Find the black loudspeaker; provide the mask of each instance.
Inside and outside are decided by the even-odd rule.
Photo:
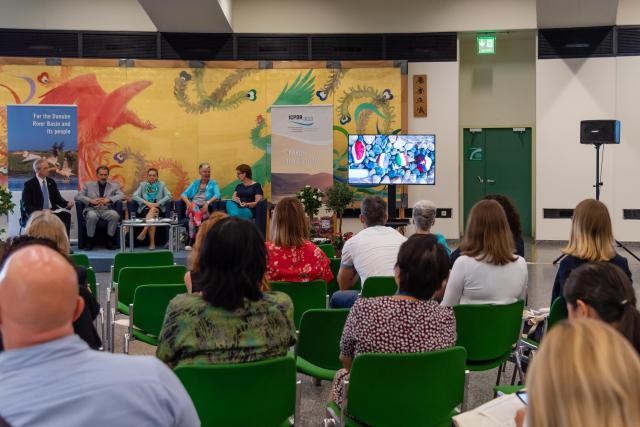
[[[620,120],[585,120],[580,122],[580,144],[620,144]]]

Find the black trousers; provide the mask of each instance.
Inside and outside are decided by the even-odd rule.
[[[54,214],[63,222],[65,226],[68,239],[70,235],[71,218],[71,214],[68,212],[59,212]]]

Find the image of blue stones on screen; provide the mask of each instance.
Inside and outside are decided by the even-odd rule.
[[[350,135],[348,152],[349,156],[348,173],[349,184],[362,185],[399,184],[420,184],[431,185],[435,184],[435,135]]]

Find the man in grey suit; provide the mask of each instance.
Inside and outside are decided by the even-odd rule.
[[[75,199],[84,203],[86,207],[83,212],[85,217],[88,241],[86,245],[87,250],[93,249],[93,241],[97,224],[100,218],[108,222],[107,231],[108,236],[107,243],[107,249],[115,249],[114,237],[120,217],[117,211],[113,208],[115,203],[123,199],[124,195],[118,184],[108,180],[109,174],[109,170],[107,166],[99,166],[96,171],[98,179],[97,182],[87,182],[81,192],[77,194]]]

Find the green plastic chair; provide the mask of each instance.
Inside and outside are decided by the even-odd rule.
[[[567,312],[566,305],[562,303],[562,299],[558,296],[553,302],[550,308],[549,315],[547,319],[545,334],[548,333],[549,329],[557,323],[562,320],[566,319],[568,316]]]
[[[235,364],[180,365],[175,368],[175,373],[184,385],[194,404],[203,427],[219,426],[232,427],[271,427],[290,426],[288,418],[294,414],[295,425],[301,425],[299,420],[300,382],[296,380],[295,360],[291,357],[280,357],[261,361]]]
[[[486,371],[502,365],[509,357],[519,341],[522,328],[522,317],[524,302],[520,300],[514,303],[505,305],[493,305],[479,304],[457,305],[453,307],[456,319],[457,345],[465,348],[467,352],[467,369],[471,371]],[[502,369],[498,369],[496,385],[499,385]]]
[[[306,311],[302,316],[296,349],[296,363],[298,372],[323,380],[332,381],[338,369],[342,368],[342,364],[339,359],[340,349],[340,342],[345,322],[350,309],[312,309]]]
[[[366,279],[362,287],[361,297],[370,298],[368,297],[390,296],[396,294],[398,288],[394,277],[388,276],[373,276]]]
[[[134,294],[134,298],[129,310],[129,325],[128,332],[124,334],[124,353],[128,354],[130,340],[137,339],[151,345],[158,346],[158,338],[162,327],[169,302],[178,295],[186,293],[188,288],[183,284],[154,284],[152,285],[142,285],[137,287]]]
[[[71,261],[76,265],[86,267],[90,267],[89,257],[85,254],[71,254],[70,257]]]
[[[270,286],[272,290],[282,292],[287,294],[293,302],[294,310],[294,321],[296,329],[299,330],[302,315],[309,309],[322,309],[326,308],[327,301],[326,292],[326,283],[322,280],[307,282],[270,282]]]
[[[319,244],[321,245],[317,245],[326,255],[329,258],[334,258],[335,256],[335,249],[333,245],[331,244]]]
[[[156,251],[152,252],[120,252],[116,254],[113,265],[111,267],[111,281],[113,285],[119,283],[119,275],[122,269],[126,267],[140,267],[163,266],[174,265],[173,253],[169,251]]]
[[[359,426],[364,425],[380,427],[414,426],[429,427],[449,427],[456,407],[463,402],[464,397],[466,352],[462,346],[426,353],[384,354],[379,353],[361,354],[354,359],[348,382],[347,398],[341,409],[334,401],[327,406],[329,416],[341,419],[341,426]]]
[[[335,292],[339,290],[339,286],[337,280],[339,270],[341,261],[340,258],[330,258],[330,267],[334,277],[327,285],[327,295],[330,297]],[[361,290],[361,282],[359,277],[352,290]]]
[[[167,266],[141,267],[126,267],[121,270],[119,274],[119,282],[117,288],[117,309],[119,313],[129,315],[129,305],[133,303],[134,295],[138,286],[149,284],[184,284],[184,276],[187,271],[186,267],[182,265],[169,265]]]

